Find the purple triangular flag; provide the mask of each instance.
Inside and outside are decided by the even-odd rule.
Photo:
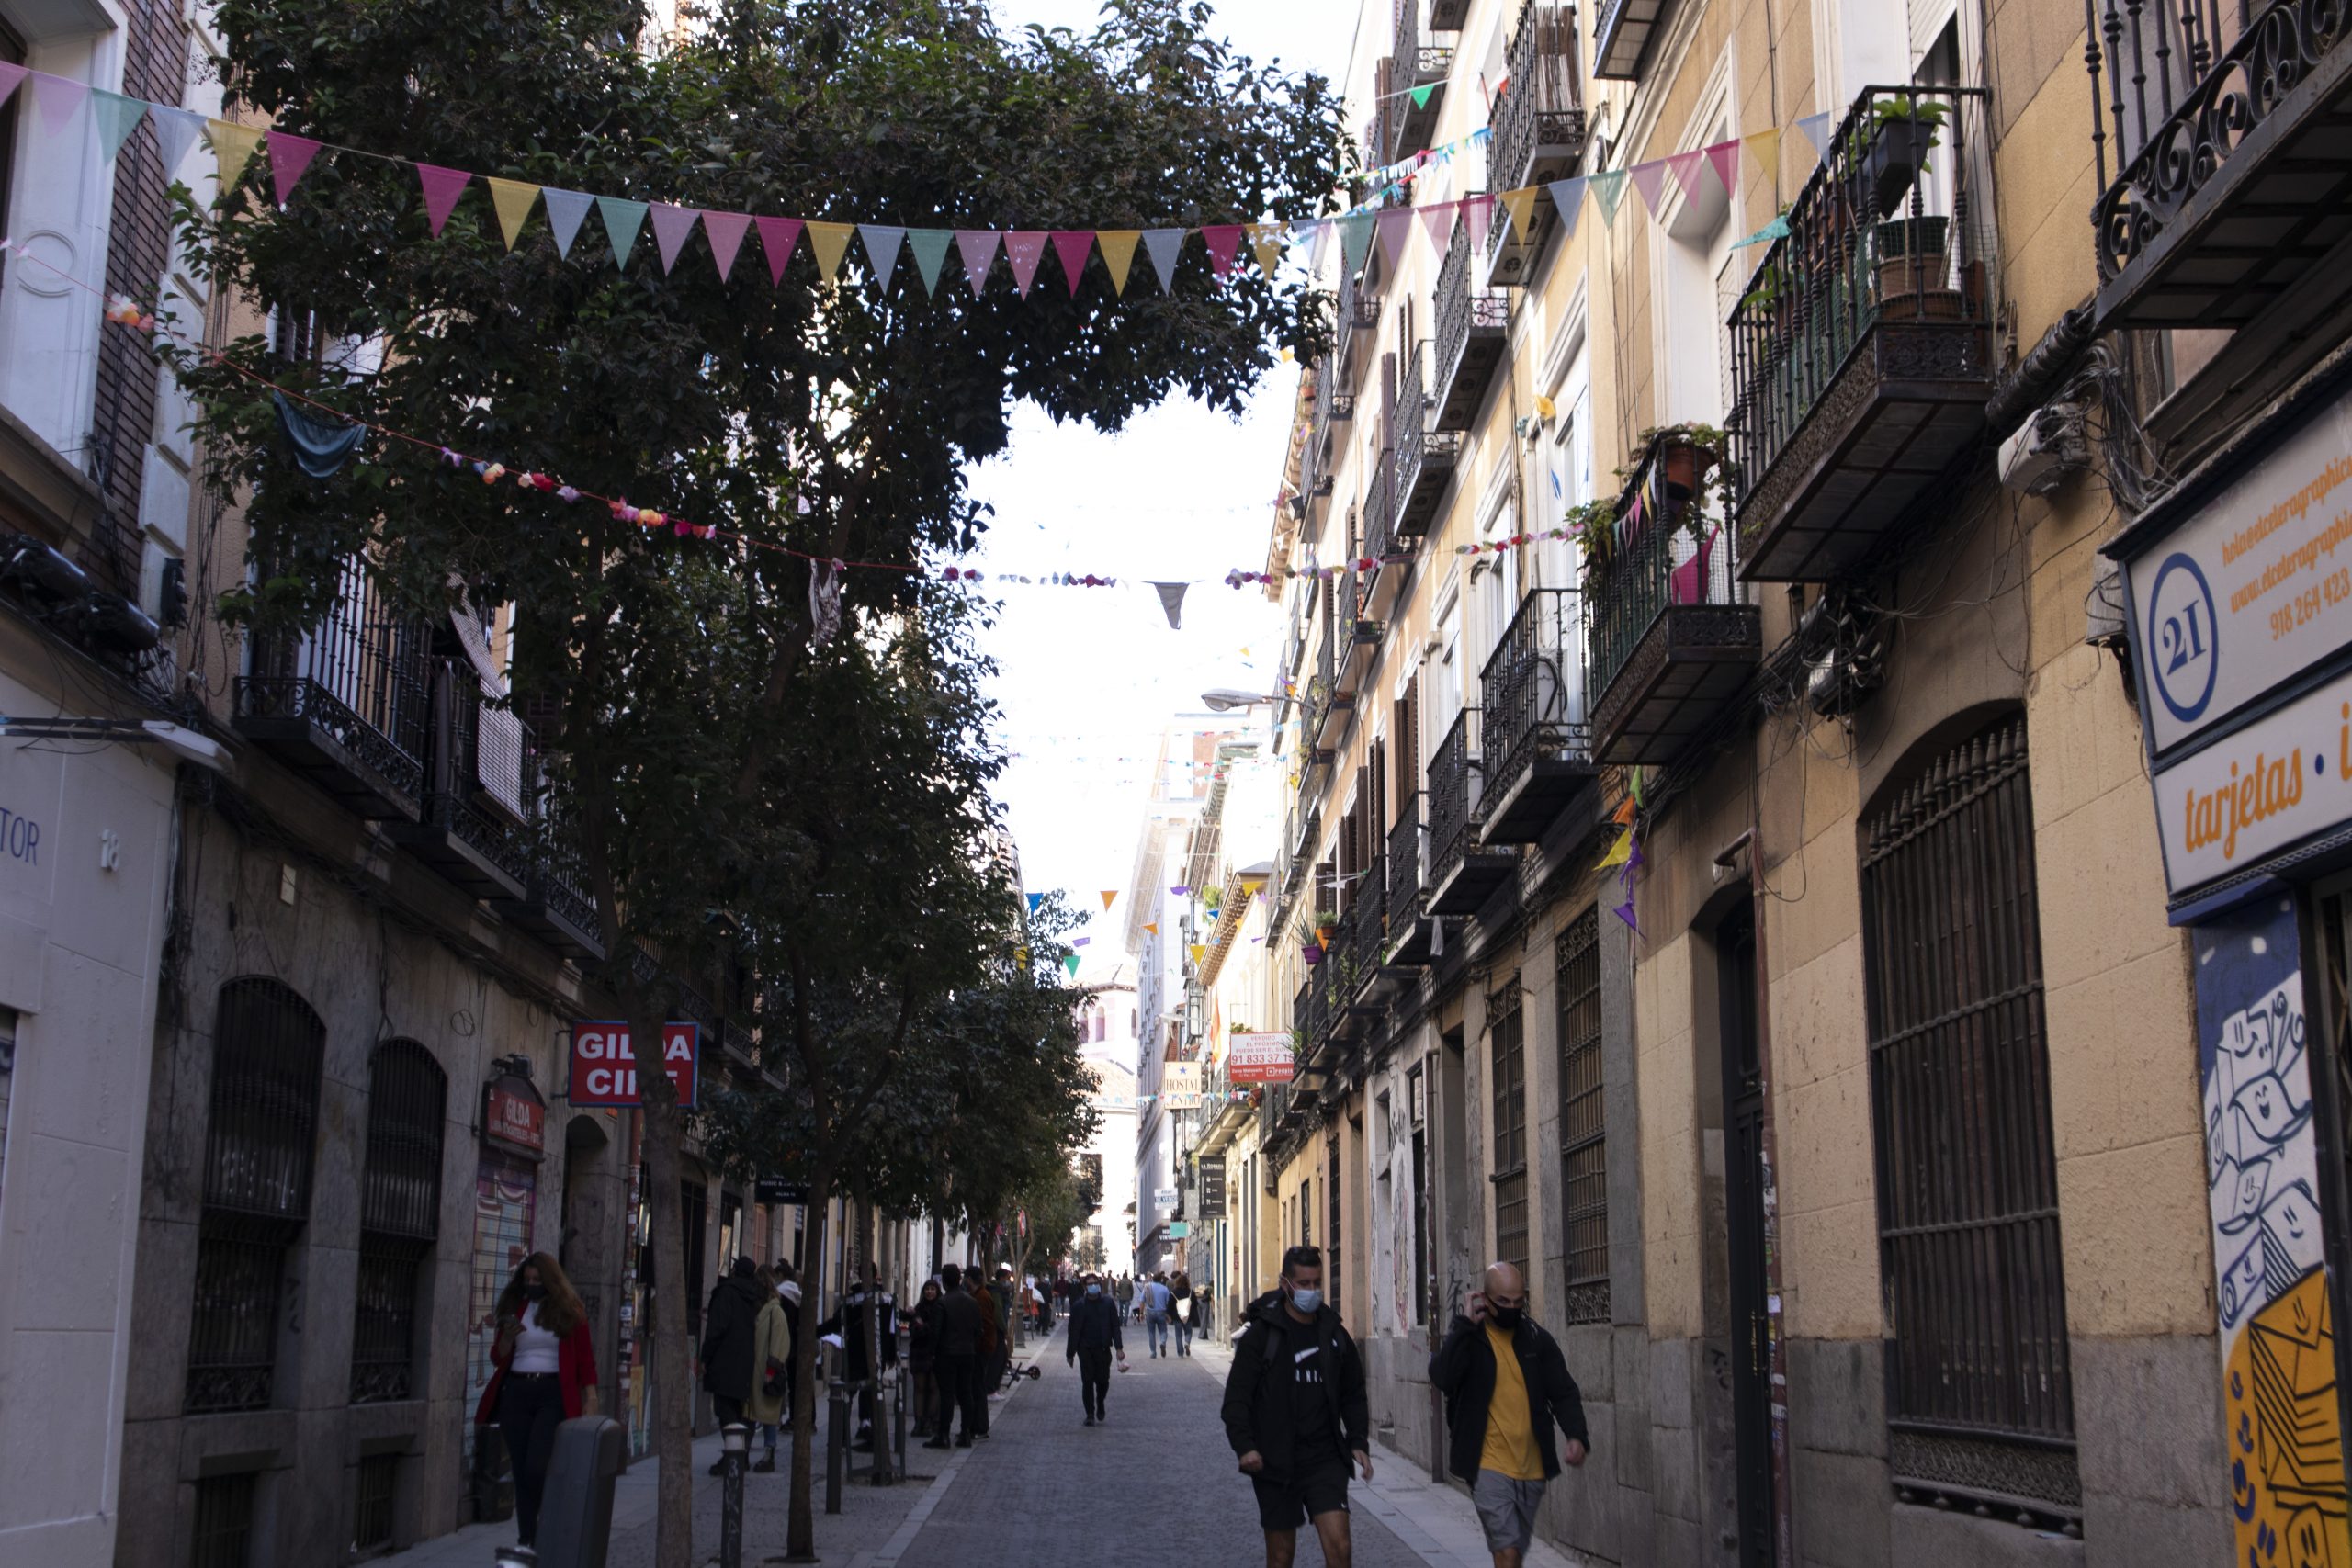
[[[1740,140],[1733,139],[1714,144],[1705,149],[1705,152],[1726,195],[1736,193],[1737,163],[1741,145]]]
[[[754,219],[770,270],[773,285],[780,285],[782,276],[805,226],[802,220],[763,216]]]
[[[1412,216],[1411,209],[1400,208],[1381,212],[1376,218],[1376,231],[1381,251],[1392,274],[1401,263],[1404,244],[1408,237]]]
[[[90,88],[81,81],[40,72],[33,72],[33,96],[43,123],[51,134],[61,132],[87,98]]]
[[[1007,234],[1005,241],[1007,260],[1012,271],[1020,297],[1026,300],[1048,238],[1046,231],[1013,231]]]
[[[416,165],[426,209],[430,232],[437,238],[455,206],[473,176],[467,171],[422,164]]]
[[[1633,165],[1630,170],[1632,180],[1653,217],[1657,216],[1668,167],[1668,160],[1658,159]]]
[[[995,231],[957,231],[956,236],[956,245],[971,291],[976,298],[983,294],[994,262],[999,238]]]
[[[1614,908],[1611,911],[1637,936],[1643,934],[1637,922],[1634,899],[1629,897],[1623,904]]]
[[[1162,284],[1164,294],[1172,292],[1173,278],[1182,245],[1188,231],[1182,229],[1159,229],[1146,231],[1143,237],[1147,250]]]
[[[319,141],[272,130],[265,135],[277,201],[281,209],[285,207],[292,191],[320,151],[322,144]]]
[[[649,214],[665,276],[671,271],[683,246],[694,229],[698,214],[697,210],[664,203],[651,203]]]
[[[593,205],[594,197],[585,193],[543,186],[541,197],[560,256],[566,259],[587,213]]]
[[[1443,201],[1419,209],[1426,236],[1433,248],[1442,254],[1449,249],[1457,214],[1458,203],[1454,201]]]
[[[749,214],[703,209],[700,215],[706,236],[710,244],[720,280],[727,281],[751,224]]]
[[[1670,155],[1667,162],[1683,193],[1686,202],[1694,202],[1699,199],[1702,173],[1706,165],[1706,155],[1703,150],[1693,150]]]

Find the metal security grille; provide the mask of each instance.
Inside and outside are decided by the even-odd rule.
[[[192,1532],[191,1568],[247,1568],[252,1560],[253,1523],[257,1477],[254,1472],[201,1478],[196,1484],[194,1529]]]
[[[401,1461],[398,1454],[379,1454],[364,1457],[357,1465],[355,1501],[354,1550],[365,1553],[392,1546],[394,1505]]]
[[[274,979],[247,976],[223,986],[217,1009],[206,1150],[204,1199],[193,1298],[185,1405],[189,1413],[266,1407],[271,1403],[279,1301],[286,1252],[308,1215],[323,1050],[324,1025],[297,993]]]
[[[1508,985],[1487,999],[1493,1097],[1493,1137],[1490,1156],[1495,1210],[1497,1258],[1526,1272],[1529,1251],[1523,1016],[1519,978],[1514,975]]]
[[[1914,1479],[1928,1491],[2023,1501],[2064,1516],[2081,1507],[2072,1450],[2074,1432],[2050,1104],[2026,739],[2022,716],[2002,720],[1944,755],[1867,824],[1862,881],[1868,1011],[1883,1280],[1889,1329],[1887,1400],[1898,1485]]]
[[[368,1232],[429,1241],[437,1235],[447,1077],[426,1048],[413,1040],[393,1039],[378,1047],[371,1057],[368,1141],[363,1191],[362,1227]]]
[[[1580,914],[1560,935],[1555,947],[1560,1059],[1561,1128],[1566,1236],[1566,1322],[1604,1323],[1611,1321],[1598,909]]]

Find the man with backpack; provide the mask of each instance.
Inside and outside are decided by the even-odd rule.
[[[1351,1456],[1366,1482],[1372,1480],[1368,1405],[1361,1355],[1335,1313],[1321,1298],[1321,1251],[1313,1246],[1295,1246],[1284,1252],[1282,1286],[1250,1304],[1234,1353],[1222,1405],[1223,1421],[1242,1472],[1251,1477],[1266,1541],[1268,1568],[1290,1568],[1301,1520],[1313,1522],[1329,1568],[1351,1568],[1351,1542],[1347,1499]]]
[[[1084,1277],[1083,1294],[1073,1303],[1069,1316],[1066,1363],[1080,1366],[1082,1396],[1086,1411],[1085,1426],[1092,1427],[1107,1418],[1107,1395],[1114,1351],[1124,1367],[1125,1359],[1119,1311],[1091,1270]]]
[[[1580,1467],[1588,1455],[1589,1437],[1578,1389],[1553,1337],[1525,1314],[1525,1287],[1518,1269],[1498,1261],[1487,1269],[1483,1292],[1470,1294],[1430,1364],[1430,1381],[1443,1395],[1449,1435],[1448,1467],[1470,1485],[1495,1568],[1521,1568],[1545,1484],[1566,1464]],[[1555,1421],[1567,1440],[1556,1453],[1552,1431]]]

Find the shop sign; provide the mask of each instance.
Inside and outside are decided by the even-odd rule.
[[[536,1156],[544,1151],[544,1106],[527,1086],[515,1087],[519,1081],[512,1077],[503,1077],[487,1086],[484,1128],[486,1137]]]
[[[1177,1203],[1179,1196],[1178,1190],[1172,1187],[1154,1190],[1154,1206],[1160,1208],[1171,1208]]]
[[[2154,785],[2168,889],[2175,896],[2257,863],[2271,852],[2352,818],[2352,674],[2333,681],[2215,744],[2154,772]]]
[[[2320,663],[2352,643],[2352,393],[2304,424],[2126,566],[2153,750],[2158,756],[2215,726],[2290,677]]]
[[[1233,1034],[1228,1042],[1227,1079],[1236,1084],[1285,1084],[1293,1080],[1295,1065],[1292,1039],[1286,1032]]]
[[[574,1106],[639,1107],[642,1104],[638,1083],[638,1066],[628,1023],[616,1021],[580,1021],[571,1027],[570,1102]],[[698,1108],[699,1024],[690,1021],[666,1023],[663,1030],[663,1067],[676,1089],[681,1108]]]
[[[794,1181],[783,1177],[763,1175],[755,1179],[754,1192],[755,1201],[764,1204],[806,1206],[809,1200],[808,1187],[806,1182]]]
[[[1198,1110],[1203,1103],[1203,1064],[1194,1060],[1170,1060],[1162,1062],[1159,1103],[1167,1110]]]
[[[1189,1224],[1183,1221],[1171,1221],[1168,1227],[1168,1235],[1170,1240],[1183,1240],[1189,1237]]]
[[[1222,1212],[1226,1206],[1226,1156],[1201,1156],[1197,1162],[1199,1177],[1201,1208],[1204,1213],[1214,1214]]]

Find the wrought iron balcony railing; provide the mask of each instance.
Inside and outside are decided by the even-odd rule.
[[[1579,595],[1564,588],[1530,590],[1487,661],[1480,686],[1480,752],[1486,777],[1498,783],[1512,778],[1539,756],[1589,758],[1589,734],[1585,722]]]
[[[1694,504],[1671,510],[1645,502],[1640,518],[1621,517],[1609,556],[1588,572],[1586,596],[1589,658],[1588,692],[1606,692],[1658,617],[1670,607],[1740,604],[1736,572],[1737,533]]]
[[[363,564],[356,563],[345,571],[343,594],[314,628],[300,637],[256,638],[249,672],[235,684],[238,728],[366,818],[414,818],[421,804],[429,698],[425,630],[420,624],[397,617],[375,599]]]
[[[1417,917],[1422,883],[1423,829],[1421,819],[1422,795],[1418,791],[1408,794],[1400,806],[1397,818],[1389,829],[1385,861],[1388,881],[1388,907],[1393,929]]]
[[[1495,106],[1487,156],[1490,190],[1511,190],[1565,176],[1582,151],[1586,130],[1574,6],[1531,2],[1522,8],[1508,54],[1509,85]],[[1498,245],[1508,224],[1498,222],[1493,229]]]
[[[1446,80],[1452,70],[1456,51],[1452,46],[1442,44],[1423,30],[1421,0],[1401,0],[1396,7],[1385,118],[1385,160],[1402,161],[1428,145],[1442,108]]]
[[[1467,226],[1456,222],[1436,285],[1436,380],[1434,389],[1435,427],[1445,432],[1466,431],[1474,424],[1486,390],[1504,355],[1510,323],[1510,300],[1504,290],[1473,288],[1473,258]]]
[[[1430,529],[1460,456],[1464,438],[1460,432],[1431,430],[1427,386],[1428,343],[1416,343],[1406,355],[1396,414],[1396,533],[1399,537],[1420,538]]]
[[[1428,765],[1428,882],[1440,885],[1470,851],[1475,841],[1476,772],[1477,764],[1469,752],[1473,728],[1478,721],[1478,709],[1466,707],[1460,713],[1433,750]]]

